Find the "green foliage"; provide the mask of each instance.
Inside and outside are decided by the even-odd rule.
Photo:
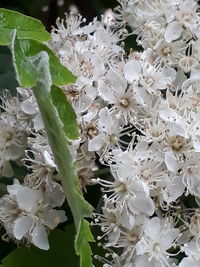
[[[63,123],[63,129],[66,135],[69,139],[77,139],[79,136],[79,128],[76,121],[76,114],[73,109],[70,103],[68,102],[67,97],[63,90],[61,88],[54,86],[52,86],[51,91],[51,97],[52,101],[58,112],[60,118]]]
[[[50,250],[46,251],[41,250],[35,247],[25,248],[26,247],[16,249],[3,259],[1,267],[33,267],[37,266],[38,267],[53,267],[57,266],[58,267],[73,267],[78,266],[78,258],[75,253],[73,244],[74,240],[75,230],[72,224],[66,227],[65,231],[57,230],[57,229],[51,232],[49,238],[50,246]]]
[[[38,20],[28,16],[26,16],[18,12],[1,8],[0,11],[0,28],[1,34],[0,41],[0,45],[9,45],[10,43],[10,39],[13,29],[17,29],[18,33],[18,38],[21,39],[27,38],[39,41],[39,42],[43,42],[47,41],[51,39],[51,35],[45,30],[45,28],[42,23]]]
[[[77,234],[75,245],[77,255],[81,256],[80,257],[80,265],[83,266],[91,267],[93,266],[91,258],[92,252],[91,248],[90,247],[89,242],[93,242],[95,241],[93,236],[91,233],[89,224],[86,220],[82,219],[81,224],[79,230]]]
[[[31,63],[31,60],[25,55],[23,50],[21,47],[19,40],[16,36],[17,31],[13,29],[12,36],[11,49],[13,58],[13,62],[15,69],[17,77],[17,79],[20,85],[24,87],[30,87],[35,85],[36,81],[36,72],[34,68]]]

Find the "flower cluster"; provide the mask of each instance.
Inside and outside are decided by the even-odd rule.
[[[57,28],[52,29],[52,40],[48,44],[54,51],[64,65],[78,77],[76,83],[67,85],[63,89],[76,112],[81,134],[79,140],[71,142],[71,150],[78,163],[78,174],[84,191],[89,184],[100,184],[102,192],[102,204],[101,211],[95,214],[93,224],[101,227],[102,235],[97,238],[108,251],[105,258],[97,257],[103,262],[105,267],[141,267],[145,266],[154,267],[187,266],[191,263],[195,266],[199,266],[200,234],[200,121],[200,60],[200,7],[196,0],[119,0],[119,5],[113,12],[106,12],[100,21],[95,18],[89,25],[81,16],[66,15],[66,20],[57,20]],[[0,117],[1,130],[0,157],[0,175],[9,177],[13,176],[12,162],[26,166],[29,171],[21,184],[15,179],[14,184],[7,187],[7,193],[0,200],[0,220],[8,233],[6,237],[31,243],[43,249],[48,249],[47,232],[61,222],[66,221],[64,211],[54,208],[63,206],[64,197],[55,162],[49,145],[36,101],[30,89],[18,88],[19,98],[11,97],[5,92],[2,102],[3,111]],[[126,38],[131,35],[137,35],[138,51],[125,49]],[[110,175],[93,179],[93,171],[103,165],[110,170]]]
[[[23,180],[20,176],[21,181],[14,179],[13,185],[7,185],[7,191],[0,200],[0,221],[6,230],[6,234],[3,236],[4,240],[14,240],[18,243],[33,244],[38,247],[45,250],[49,249],[48,236],[49,229],[53,229],[59,224],[67,220],[64,210],[56,209],[61,207],[65,199],[62,187],[56,180],[56,167],[43,125],[36,101],[30,89],[21,88],[17,88],[19,97],[11,97],[8,91],[4,91],[2,98],[2,112],[0,116],[1,130],[0,160],[1,164],[0,173],[1,177],[13,177],[15,174],[12,167],[13,164],[26,167],[28,169],[27,174]]]
[[[84,146],[85,153],[92,153],[93,160],[109,167],[111,175],[103,178],[92,179],[90,183],[98,183],[102,188],[103,205],[100,213],[95,213],[94,224],[101,227],[102,236],[97,237],[108,250],[107,259],[100,259],[108,266],[138,267],[145,266],[159,267],[170,266],[186,266],[190,263],[199,264],[199,225],[200,169],[199,165],[200,155],[200,126],[199,122],[200,102],[199,80],[200,68],[199,56],[200,50],[199,34],[200,30],[199,4],[192,0],[151,0],[141,1],[119,0],[119,6],[112,12],[107,12],[99,22],[96,18],[88,26],[80,16],[67,15],[65,20],[59,20],[52,33],[53,41],[49,44],[65,66],[78,76],[77,82],[64,88],[77,114],[81,132],[80,147]],[[137,35],[138,52],[131,49],[128,53],[123,45],[129,35]],[[176,256],[178,253],[182,258],[181,262]],[[188,204],[192,198],[195,204]]]

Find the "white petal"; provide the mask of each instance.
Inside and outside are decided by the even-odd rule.
[[[103,145],[105,143],[104,138],[104,134],[101,134],[97,136],[90,140],[89,139],[88,146],[88,150],[91,151],[98,151]]]
[[[110,115],[109,110],[106,106],[105,108],[101,109],[99,113],[99,119],[98,123],[99,127],[103,132],[110,133],[111,130],[114,122],[113,121],[113,117]]]
[[[167,151],[165,154],[165,163],[167,167],[168,170],[174,173],[176,173],[179,169],[180,166],[179,165],[176,158],[172,152],[171,151]]]
[[[21,240],[28,232],[30,230],[33,223],[33,219],[32,221],[31,217],[27,216],[23,216],[23,217],[17,219],[15,222],[13,230],[13,235],[14,235],[16,239]]]
[[[36,206],[39,201],[40,201],[41,197],[39,191],[35,191],[30,188],[26,187],[23,187],[19,189],[16,196],[16,201],[17,199],[18,204],[21,209],[29,212],[33,210]]]
[[[154,240],[158,239],[158,238],[160,231],[160,219],[157,217],[153,217],[155,218],[150,219],[147,223],[145,227],[145,233],[148,237],[152,237]]]
[[[168,79],[168,84],[170,84],[174,81],[175,81],[177,73],[173,68],[164,68],[162,72],[162,76],[163,76]]]
[[[176,112],[171,109],[167,108],[169,109],[164,109],[159,111],[159,114],[161,118],[162,119],[167,122],[178,122],[182,119]]]
[[[133,202],[134,210],[135,208],[139,213],[143,213],[150,216],[153,215],[155,207],[154,204],[153,200],[149,197],[148,199],[144,194],[137,194],[136,198]],[[128,206],[130,207],[129,208],[133,210],[133,207]]]
[[[176,176],[171,183],[167,186],[163,192],[163,197],[165,202],[166,201],[168,203],[173,202],[179,197],[183,194],[185,187],[185,186],[182,181],[181,177],[177,176]]]
[[[135,218],[132,214],[126,213],[128,212],[124,209],[122,212],[122,213],[119,223],[124,227],[130,230],[132,229],[135,223]]]
[[[103,100],[104,100],[110,103],[115,103],[116,101],[116,97],[114,97],[114,96],[110,89],[104,82],[100,80],[98,84],[99,84],[98,88],[99,94]]]
[[[51,155],[48,153],[49,152],[45,150],[43,154],[45,161],[46,164],[54,168],[56,168],[56,164],[55,163],[52,159]]]
[[[49,248],[48,236],[44,226],[40,224],[38,225],[34,228],[32,233],[31,234],[33,244],[39,248],[44,250],[48,250]]]
[[[62,186],[59,184],[55,182],[50,182],[52,183],[47,184],[45,193],[43,197],[43,202],[48,204],[49,206],[54,207],[60,207],[63,203],[65,201],[65,197]]]
[[[199,267],[199,262],[194,259],[195,258],[189,257],[185,257],[187,258],[183,258],[183,259],[179,265],[179,267],[189,267],[190,266],[195,267]]]
[[[80,99],[80,112],[83,112],[87,111],[93,102],[95,100],[89,95],[83,94]]]
[[[12,177],[14,174],[12,167],[9,161],[3,161],[5,162],[1,162],[0,171],[1,176],[8,177]]]
[[[141,63],[136,60],[131,60],[125,64],[124,69],[124,75],[126,79],[129,83],[131,83],[135,80],[138,80],[140,77],[142,73],[142,69],[140,64]]]
[[[26,99],[23,103],[22,101],[21,107],[22,111],[27,114],[35,114],[37,112],[35,108],[35,106],[31,101],[27,99],[27,101]]]
[[[115,228],[112,232],[108,234],[108,239],[110,244],[116,244],[116,243],[118,240],[120,236],[121,230],[119,228]]]
[[[23,188],[23,187],[17,179],[14,179],[14,181],[13,185],[8,185],[7,188],[8,193],[12,195],[16,195],[19,189]]]
[[[139,255],[144,255],[148,250],[148,244],[146,240],[142,237],[140,241],[137,243],[135,249],[136,247],[136,254]]]
[[[200,152],[200,138],[194,137],[193,140],[193,146],[196,152]]]
[[[181,136],[185,138],[188,138],[186,130],[184,128],[184,123],[180,124],[179,123],[175,123],[171,122],[168,127],[169,127],[170,133],[170,135],[178,136],[177,135]]]
[[[60,210],[50,209],[52,210],[48,210],[44,213],[44,217],[43,218],[45,222],[44,224],[50,228],[50,229],[54,229],[58,224],[66,221],[67,219],[66,214],[65,216],[65,211],[61,210]]]
[[[38,131],[44,128],[44,126],[42,118],[40,113],[38,113],[33,119],[34,128],[37,132]]]
[[[182,28],[182,24],[180,22],[174,21],[170,23],[169,23],[166,29],[165,35],[164,36],[166,41],[170,43],[171,42],[174,40],[177,40],[181,35],[183,29]]]
[[[118,95],[124,94],[127,86],[127,82],[124,78],[122,73],[117,71],[111,70],[109,72],[108,70],[107,77],[111,83],[113,88],[117,94]]]

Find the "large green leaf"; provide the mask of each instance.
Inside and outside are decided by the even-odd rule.
[[[12,33],[13,29],[17,29],[19,39],[22,39],[27,38],[36,40],[40,42],[44,42],[49,40],[51,39],[51,35],[45,29],[45,28],[42,23],[38,20],[28,16],[22,14],[18,12],[1,8],[0,11],[0,33],[1,31],[0,40],[0,45],[9,45],[10,43],[10,37]]]
[[[50,250],[46,251],[41,250],[35,247],[27,248],[20,248],[16,249],[7,256],[2,260],[2,267],[47,267],[45,266],[52,267],[73,267],[78,266],[78,257],[76,256],[73,244],[74,240],[75,230],[73,225],[68,225],[65,231],[57,230],[57,229],[51,232],[49,238],[50,246]]]
[[[52,79],[53,84],[60,86],[64,85],[70,82],[74,82],[76,80],[75,76],[60,63],[58,59],[50,49],[45,45],[38,42],[34,40],[27,40],[29,39],[19,40],[18,37],[18,31],[13,30],[12,36],[13,34],[11,45],[11,50],[14,51],[13,56],[13,60],[16,67],[17,78],[22,87],[31,87],[35,85],[36,78],[36,74],[35,69],[32,65],[31,61],[31,57],[35,56],[37,54],[42,51],[46,51],[48,53],[50,66],[50,71]]]
[[[67,97],[63,90],[61,88],[54,86],[52,86],[51,91],[51,95],[52,101],[58,112],[60,118],[63,123],[63,128],[65,133],[69,139],[77,139],[79,136],[79,128],[76,121],[76,114],[72,107],[70,103],[68,102]]]

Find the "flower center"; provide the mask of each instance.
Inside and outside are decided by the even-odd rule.
[[[194,166],[189,166],[187,169],[187,173],[190,175],[194,175],[198,174],[198,166],[196,165],[192,165]]]
[[[153,77],[147,77],[146,76],[145,81],[148,86],[152,86],[153,85],[155,81]]]
[[[128,240],[133,244],[136,244],[138,240],[138,236],[134,233],[128,236]]]
[[[152,171],[151,173],[151,169],[144,169],[141,173],[141,178],[145,180],[149,179],[151,175]]]
[[[128,99],[124,98],[120,98],[119,102],[122,107],[126,107],[125,108],[129,106],[129,102]]]
[[[155,243],[153,247],[153,251],[157,253],[160,252],[161,248],[160,249],[160,244],[159,243]]]
[[[108,137],[109,137],[109,141],[114,144],[116,144],[118,141],[118,137],[114,134],[109,134]]]
[[[192,19],[193,15],[190,13],[184,13],[182,16],[183,21],[188,22]]]
[[[87,127],[86,132],[87,136],[92,138],[98,135],[99,133],[98,129],[94,126],[90,125],[89,127],[88,125],[88,129]]]
[[[171,48],[168,46],[164,47],[162,50],[162,54],[165,56],[169,56],[171,53]]]
[[[180,151],[184,146],[185,142],[183,137],[178,136],[171,138],[171,139],[170,141],[172,150],[174,150],[176,152]]]
[[[127,191],[127,187],[125,183],[121,182],[119,182],[115,189],[116,192],[126,193]]]
[[[6,142],[7,141],[11,141],[13,136],[11,132],[7,131],[6,131],[3,136],[4,136]]]

